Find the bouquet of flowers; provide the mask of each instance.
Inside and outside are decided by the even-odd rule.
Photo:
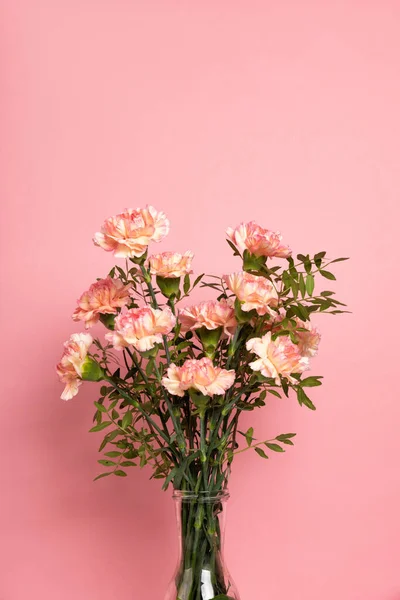
[[[111,476],[126,477],[128,468],[149,465],[154,478],[162,480],[164,490],[172,485],[180,502],[182,545],[182,560],[174,580],[170,597],[182,600],[210,598],[239,598],[220,558],[221,530],[219,518],[233,460],[239,452],[254,451],[265,460],[270,452],[283,452],[285,447],[293,445],[294,433],[284,433],[265,441],[257,441],[253,426],[242,432],[239,419],[243,413],[264,407],[269,396],[280,397],[293,393],[301,406],[316,410],[307,389],[321,385],[321,376],[307,375],[311,360],[317,351],[320,335],[311,321],[313,313],[337,314],[345,311],[331,290],[315,291],[315,278],[336,280],[327,266],[345,258],[328,260],[324,251],[313,256],[300,254],[295,259],[280,235],[251,222],[227,230],[227,242],[240,263],[236,273],[192,277],[193,254],[168,252],[148,255],[149,244],[163,240],[168,233],[170,225],[165,214],[148,205],[145,209],[129,209],[106,220],[94,239],[96,245],[122,261],[103,279],[98,279],[79,298],[73,319],[84,323],[87,330],[99,322],[105,327],[105,335],[97,339],[87,332],[71,334],[56,370],[65,387],[61,399],[68,400],[76,396],[83,381],[102,382],[91,431],[105,433],[99,449],[105,455],[98,462],[107,469],[95,478]],[[188,299],[196,286],[209,287],[215,297],[190,306]]]

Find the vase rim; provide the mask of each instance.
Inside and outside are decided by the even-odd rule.
[[[203,491],[197,492],[190,490],[179,490],[175,489],[173,492],[173,499],[183,501],[181,502],[197,501],[201,503],[208,503],[220,501],[228,500],[230,496],[229,492],[226,489],[218,491]]]

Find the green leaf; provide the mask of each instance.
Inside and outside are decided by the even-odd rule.
[[[126,477],[127,475],[127,473],[125,471],[121,470],[115,470],[114,473],[116,476],[122,477]]]
[[[282,380],[281,378],[281,383],[282,389],[286,397],[288,397],[289,393],[289,386],[287,380],[283,378]],[[271,394],[271,389],[270,392]]]
[[[145,371],[147,376],[151,376],[152,372],[153,374],[155,364],[153,359],[150,358],[146,366]]]
[[[296,280],[292,278],[290,284],[294,298],[297,299],[299,290],[299,286]]]
[[[93,427],[88,431],[90,432],[97,432],[102,430],[112,424],[112,421],[106,421],[104,422],[99,424]]]
[[[94,404],[99,411],[105,413],[103,412],[107,412],[107,410],[103,405],[98,402],[95,401]]]
[[[281,395],[277,391],[272,389],[268,389],[268,393],[269,393],[279,398],[281,398]]]
[[[99,448],[100,453],[108,443],[115,439],[120,433],[119,429],[115,429],[115,430],[107,434],[103,440]]]
[[[123,453],[123,456],[128,459],[134,458],[137,457],[138,454],[137,453],[135,450],[131,449]]]
[[[248,446],[249,446],[252,444],[254,431],[253,427],[250,427],[245,434],[246,441]]]
[[[301,387],[298,387],[297,392],[297,398],[300,405],[304,405],[311,410],[316,410],[315,406],[307,395]]]
[[[309,296],[312,296],[314,290],[315,284],[314,277],[312,274],[308,274],[306,280],[306,290]]]
[[[122,420],[122,429],[126,429],[132,422],[132,413],[131,411],[127,411],[124,416]]]
[[[330,291],[323,291],[319,294],[324,297],[328,297],[334,295],[334,292]]]
[[[117,451],[108,451],[110,452],[106,452],[105,455],[106,456],[113,458],[120,456],[121,453]]]
[[[303,298],[305,297],[306,291],[306,286],[304,277],[303,273],[300,273],[299,282],[299,290],[302,297]]]
[[[204,274],[199,275],[195,280],[192,286],[192,289],[198,285],[198,284],[204,276],[206,274],[202,273]]]
[[[113,474],[112,473],[110,470],[110,472],[102,473],[95,477],[94,480],[95,481],[108,476]]]
[[[183,287],[184,294],[186,294],[189,292],[190,286],[190,277],[187,273],[184,278],[184,282]]]
[[[350,260],[349,259],[349,257],[341,257],[343,258],[338,258],[331,261],[329,262],[334,263]]]
[[[268,457],[262,448],[256,447],[255,450],[256,453],[260,456],[265,459],[268,459]]]
[[[322,385],[322,382],[320,381],[320,377],[316,377],[310,376],[300,381],[300,385],[304,387],[316,387]]]
[[[302,320],[304,321],[308,321],[309,319],[309,314],[306,308],[302,304],[298,304],[291,307],[294,314]]]
[[[104,466],[114,466],[117,464],[113,461],[112,461],[104,459],[100,459],[99,461],[98,459],[98,463]]]
[[[328,271],[324,270],[321,270],[319,271],[322,276],[330,280],[336,280],[336,278],[334,274]]]
[[[226,239],[227,242],[229,246],[230,246],[234,253],[234,256],[236,256],[240,255],[237,249],[233,243],[230,240]]]
[[[266,442],[265,445],[271,450],[275,452],[284,452],[284,449],[280,446],[279,445],[274,443]]]
[[[296,433],[288,433],[286,434],[281,434],[276,437],[276,440],[285,443],[285,440],[287,440],[296,436]]]
[[[135,462],[128,460],[124,461],[123,460],[120,464],[120,466],[125,467],[133,466],[137,466]]]

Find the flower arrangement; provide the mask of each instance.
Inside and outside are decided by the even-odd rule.
[[[346,312],[331,290],[315,292],[315,278],[336,279],[327,265],[347,259],[328,260],[324,251],[313,256],[298,254],[295,260],[289,247],[283,244],[281,235],[251,222],[227,230],[227,243],[241,262],[236,273],[219,276],[192,275],[193,254],[188,251],[183,254],[170,252],[148,255],[149,244],[165,239],[170,225],[165,214],[148,205],[145,209],[129,209],[106,220],[93,242],[123,262],[112,269],[105,279],[97,279],[79,299],[72,319],[84,322],[86,330],[101,322],[106,331],[102,338],[94,338],[87,332],[73,334],[66,343],[57,371],[64,388],[61,398],[67,401],[76,395],[83,381],[102,382],[91,432],[105,432],[99,449],[105,456],[98,462],[107,469],[95,479],[113,475],[124,478],[129,467],[149,465],[154,478],[163,480],[163,486],[195,494],[217,494],[226,489],[233,460],[240,451],[252,450],[265,460],[268,452],[283,452],[285,447],[293,445],[294,433],[279,434],[273,439],[257,441],[253,426],[244,432],[239,428],[242,413],[264,407],[269,396],[282,397],[294,392],[300,405],[315,410],[307,389],[321,385],[321,376],[305,375],[318,348],[320,334],[310,320],[314,313],[336,314]],[[209,538],[209,547],[204,554],[215,552],[216,513],[197,508],[184,514],[188,535],[186,564],[194,574],[198,553]],[[187,301],[196,286],[209,287],[215,297],[192,306]],[[217,598],[231,598],[222,575],[215,573]],[[193,582],[192,596],[180,593],[179,598],[196,598]]]

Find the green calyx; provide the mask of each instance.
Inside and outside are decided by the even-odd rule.
[[[204,417],[209,404],[211,400],[210,396],[206,396],[197,391],[193,389],[189,389],[189,394],[192,401],[197,410],[200,417]]]
[[[111,314],[101,314],[100,316],[100,320],[103,325],[108,329],[110,330],[114,330],[115,322],[115,315]]]
[[[236,298],[235,303],[235,315],[238,322],[239,323],[245,323],[249,321],[253,318],[257,316],[257,314],[255,310],[247,311],[243,311],[242,308],[242,304],[238,298]]]
[[[169,298],[174,297],[178,297],[180,292],[180,278],[164,278],[160,276],[156,277],[157,284],[160,290],[165,297]]]
[[[267,257],[263,256],[257,256],[251,253],[247,250],[245,250],[243,256],[243,270],[247,272],[258,271],[265,265]]]
[[[159,346],[157,343],[152,349],[145,351],[139,353],[145,358],[154,358],[156,357],[158,352]]]
[[[204,351],[207,357],[213,358],[217,347],[221,337],[223,330],[222,326],[216,329],[210,330],[204,327],[197,329],[196,332],[203,346]]]
[[[101,367],[95,360],[90,357],[86,357],[81,369],[81,379],[87,381],[92,381],[97,382],[103,380],[105,375],[104,371]]]
[[[145,262],[147,258],[148,253],[146,249],[146,252],[142,255],[139,257],[131,257],[130,260],[132,262],[135,264],[139,265],[143,265]]]

